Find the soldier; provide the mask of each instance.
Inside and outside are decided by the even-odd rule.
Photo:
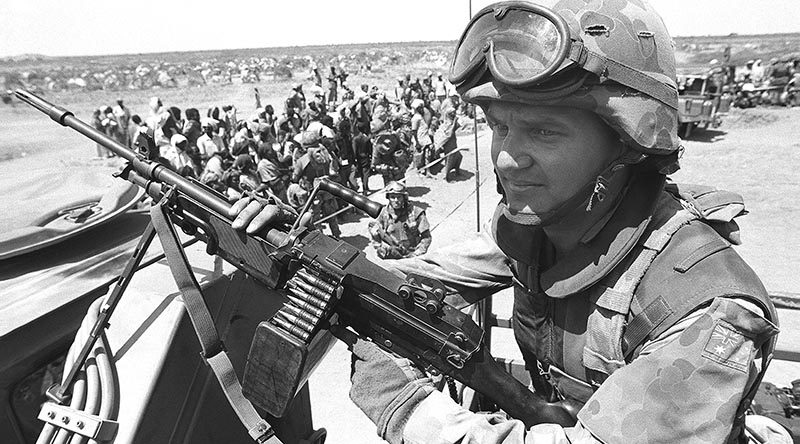
[[[389,442],[542,443],[745,442],[745,414],[774,349],[776,313],[761,282],[730,245],[740,243],[734,217],[745,212],[741,196],[707,187],[686,187],[667,182],[667,175],[678,170],[677,101],[674,51],[670,37],[659,15],[645,1],[557,0],[546,6],[525,2],[506,2],[490,5],[473,16],[456,47],[449,77],[466,102],[482,106],[492,131],[491,154],[502,195],[488,232],[475,240],[395,263],[398,270],[436,277],[461,294],[449,300],[458,305],[474,302],[505,286],[514,286],[513,327],[537,399],[559,409],[572,419],[512,418],[468,412],[434,387],[430,378],[408,361],[392,358],[367,341],[354,339],[351,398],[377,425],[378,435]],[[234,206],[235,226],[257,232],[266,221],[247,226],[263,209],[259,204],[242,200]],[[527,432],[523,419],[535,424]]]
[[[431,243],[430,227],[423,209],[410,203],[405,185],[398,182],[392,182],[387,186],[386,193],[389,204],[384,206],[377,218],[369,223],[369,230],[373,246],[381,259],[398,259],[418,256],[426,253]]]
[[[392,133],[385,133],[378,136],[375,140],[371,165],[373,170],[382,176],[384,185],[387,186],[390,182],[402,179],[405,175],[405,171],[408,166],[407,155],[400,145],[400,141],[396,134]]]

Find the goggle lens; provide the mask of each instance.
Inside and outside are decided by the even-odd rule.
[[[485,58],[494,75],[515,83],[535,81],[544,73],[550,74],[564,58],[565,36],[552,19],[533,11],[510,8],[497,15],[490,10],[475,19],[465,33],[457,50],[451,69],[450,78],[453,83],[461,83],[478,67]]]

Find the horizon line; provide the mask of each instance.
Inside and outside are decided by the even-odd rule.
[[[384,44],[455,44],[456,40],[410,40],[408,41],[395,41],[363,42],[328,44],[313,44],[255,47],[218,48],[193,50],[191,49],[168,51],[138,52],[103,54],[61,55],[51,55],[39,53],[24,53],[12,55],[0,55],[0,61],[15,61],[10,59],[25,57],[26,58],[34,58],[39,57],[51,59],[68,58],[93,57],[109,57],[139,55],[155,55],[162,54],[204,52],[226,51],[241,50],[273,50],[295,48],[315,48],[335,46],[350,46]],[[712,35],[710,34],[702,35],[671,36],[673,40],[677,39],[698,38],[721,38],[754,37],[788,35],[796,35],[800,36],[800,32],[777,32],[773,33],[744,34],[734,33],[730,33],[726,35]]]

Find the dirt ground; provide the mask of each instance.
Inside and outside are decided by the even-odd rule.
[[[759,108],[746,110],[733,110],[720,128],[696,131],[691,140],[685,141],[682,168],[673,178],[679,182],[710,184],[742,194],[751,213],[740,219],[743,243],[738,250],[762,278],[769,292],[800,294],[800,251],[797,233],[800,226],[800,210],[795,201],[800,191],[798,176],[800,169],[800,108]],[[30,154],[0,162],[0,204],[6,211],[0,222],[0,228],[7,229],[35,212],[30,199],[46,189],[63,190],[65,173],[72,168],[83,171],[88,167],[101,166],[109,171],[115,167],[114,162],[92,160],[93,145],[79,136],[18,105],[0,108],[0,151],[9,151],[14,143],[30,144]],[[463,167],[465,174],[461,180],[449,184],[440,178],[428,178],[409,172],[408,183],[412,201],[425,207],[433,230],[433,249],[474,236],[477,220],[475,151],[473,134],[464,134],[459,139],[459,146],[469,148],[464,154]],[[349,354],[340,342],[310,379],[314,421],[317,426],[327,428],[329,443],[376,443],[383,442],[374,436],[374,427],[348,399],[350,361]],[[478,134],[480,198],[480,221],[488,219],[498,199],[488,151],[489,133],[482,131]],[[341,225],[344,239],[359,247],[366,247],[371,258],[375,255],[367,246],[367,216],[345,215]],[[794,342],[795,320],[787,317],[788,324],[783,325],[782,341]],[[515,354],[513,349],[505,350],[511,340],[498,334],[497,353]],[[774,381],[785,384],[793,379],[791,369],[781,368]],[[508,304],[501,297],[497,304],[499,311],[508,311]],[[23,193],[22,184],[39,187],[30,193]],[[379,185],[380,179],[373,177],[373,190]]]

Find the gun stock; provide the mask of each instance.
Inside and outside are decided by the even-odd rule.
[[[248,235],[231,227],[230,204],[215,192],[200,183],[183,177],[161,164],[148,160],[75,117],[71,112],[24,90],[16,90],[15,95],[60,124],[71,128],[129,161],[119,176],[143,188],[156,200],[168,193],[173,196],[169,209],[172,222],[205,242],[208,254],[216,254],[269,287],[285,290],[290,302],[293,294],[308,297],[269,321],[262,322],[255,334],[243,382],[246,395],[274,416],[280,417],[296,392],[325,353],[328,346],[316,347],[332,321],[349,326],[384,349],[413,360],[422,366],[451,376],[486,396],[512,416],[530,425],[545,422],[574,425],[574,416],[560,403],[548,403],[522,385],[496,363],[483,343],[483,331],[469,317],[444,302],[445,288],[439,281],[421,276],[410,275],[403,279],[366,259],[364,253],[347,243],[327,236],[318,230],[289,230],[288,226],[273,228],[261,235]],[[323,181],[319,187],[375,217],[381,206],[334,183]],[[276,352],[291,349],[287,363],[277,359]]]

